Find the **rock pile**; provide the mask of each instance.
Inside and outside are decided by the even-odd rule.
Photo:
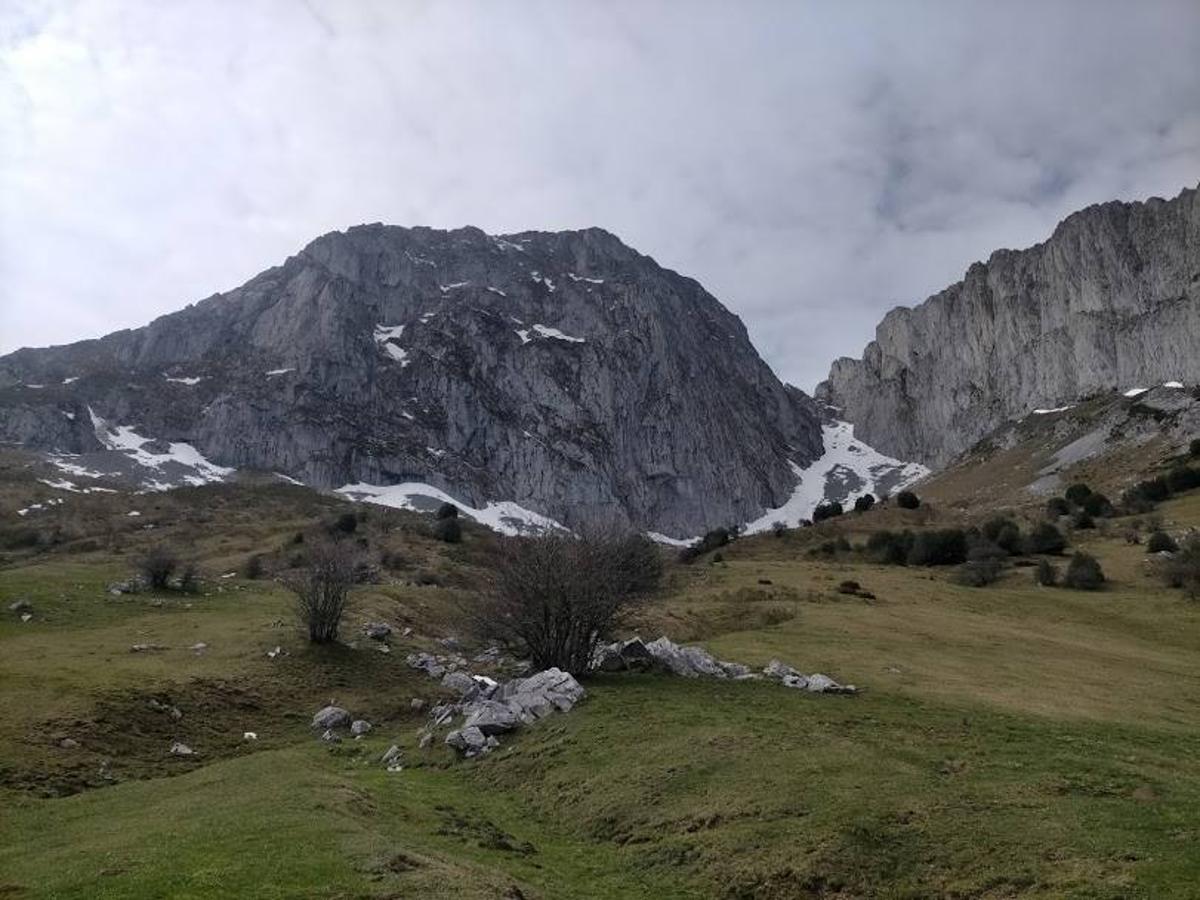
[[[828,676],[820,673],[805,675],[778,660],[772,660],[759,675],[743,664],[719,660],[701,647],[677,645],[665,636],[651,642],[644,642],[639,636],[600,647],[593,662],[593,669],[608,672],[632,671],[651,672],[664,672],[691,678],[703,677],[738,680],[756,680],[765,677],[779,682],[787,687],[806,690],[815,693],[835,693],[850,694],[858,692],[854,685],[841,685]]]

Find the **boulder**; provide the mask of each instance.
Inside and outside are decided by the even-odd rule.
[[[424,709],[426,704],[424,699],[419,698],[413,698],[410,702],[410,708],[414,711],[420,712]]]
[[[585,690],[571,675],[556,668],[551,668],[525,678],[515,679],[501,686],[492,697],[500,701],[515,713],[522,722],[528,724],[549,714],[556,709],[563,712],[569,711],[577,702],[586,696]]]
[[[521,721],[518,713],[502,702],[491,700],[482,700],[464,708],[465,719],[464,728],[475,727],[486,735],[494,735],[514,730],[520,725]]]
[[[469,673],[458,671],[453,671],[445,674],[441,681],[443,687],[461,696],[467,695],[476,689],[476,683]]]
[[[181,742],[176,741],[171,744],[169,750],[169,754],[177,756],[190,756],[194,755],[193,749]]]
[[[331,729],[327,729],[321,736],[321,740],[330,743],[338,743],[341,741],[341,737],[336,732]]]
[[[409,654],[406,658],[406,662],[411,668],[423,671],[431,678],[440,679],[446,673],[446,668],[438,662],[436,658],[429,653],[421,653]]]
[[[311,728],[319,730],[328,730],[349,725],[352,718],[348,711],[340,707],[331,705],[322,709],[315,714],[312,721]]]
[[[371,723],[369,721],[360,719],[361,720],[354,720],[350,726],[350,731],[352,735],[357,736],[363,735],[371,731],[372,727]]]
[[[402,756],[402,752],[398,745],[393,744],[389,748],[380,758],[380,764],[385,767],[390,768],[395,765],[399,765]]]
[[[363,629],[363,633],[370,639],[380,641],[386,640],[392,634],[392,629],[390,625],[376,622],[366,624]]]
[[[699,647],[677,645],[664,636],[645,645],[650,654],[664,667],[675,674],[685,677],[707,677],[724,678],[729,677],[720,663],[710,653]]]
[[[490,749],[488,739],[478,727],[467,727],[462,729],[450,732],[445,739],[445,743],[469,757],[485,752]]]
[[[659,663],[640,636],[624,641],[619,641],[600,648],[593,666],[602,671],[646,671],[657,667]]]

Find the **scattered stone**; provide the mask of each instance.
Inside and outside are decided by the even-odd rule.
[[[445,666],[441,665],[435,657],[430,654],[422,653],[409,654],[406,658],[406,663],[411,668],[423,671],[431,678],[441,679],[446,671]]]
[[[341,742],[341,737],[331,729],[327,729],[321,736],[321,740],[330,743],[337,743]]]
[[[425,708],[426,702],[420,698],[413,698],[410,702],[410,708],[415,711],[420,712]]]
[[[367,623],[363,629],[363,633],[370,639],[378,641],[384,641],[392,634],[392,630],[391,626],[385,623]]]
[[[79,742],[69,737],[61,739],[58,743],[58,746],[63,749],[71,750],[72,749],[78,749],[80,746]]]
[[[476,683],[469,673],[453,671],[447,673],[442,679],[442,686],[462,696],[466,695],[476,688]]]
[[[169,751],[170,755],[183,756],[190,756],[194,755],[193,749],[183,743],[176,741],[171,744]]]
[[[820,673],[806,675],[785,664],[778,660],[771,660],[762,672],[768,677],[778,680],[786,687],[794,689],[805,690],[813,693],[850,694],[858,693],[855,685],[841,685],[828,676]]]
[[[390,770],[394,766],[398,766],[401,760],[402,752],[398,745],[393,744],[389,748],[380,758],[380,763]]]
[[[143,652],[155,652],[169,649],[165,646],[151,643],[138,643],[130,646],[130,652],[138,653]]]
[[[523,723],[528,724],[547,715],[555,710],[567,712],[580,700],[586,696],[586,692],[573,676],[556,668],[551,668],[526,678],[513,680],[501,686],[493,697],[509,707]]]
[[[516,729],[521,724],[521,720],[513,709],[501,702],[492,700],[484,700],[471,704],[463,710],[467,717],[463,728],[473,727],[477,728],[486,735],[492,735],[504,733]]]
[[[422,750],[428,748],[432,743],[434,736],[433,731],[423,731],[419,740],[419,746]]]
[[[243,741],[257,741],[258,737],[257,733],[252,731],[247,731],[243,733]]]
[[[208,649],[208,645],[203,642],[199,642],[188,648],[197,654],[201,654]]]
[[[479,728],[472,727],[450,732],[445,739],[446,744],[461,752],[464,756],[469,758],[486,752],[490,749],[488,745],[488,739]]]
[[[458,638],[453,636],[449,636],[438,641],[446,648],[452,650],[457,650],[462,647]]]
[[[9,605],[9,611],[15,613],[31,612],[33,608],[32,604],[26,599],[20,599]]]
[[[401,633],[403,637],[407,637],[411,635],[413,630],[411,627],[405,627]]]
[[[311,726],[313,729],[328,730],[349,725],[352,719],[351,714],[343,708],[331,705],[320,710],[314,715]]]
[[[266,656],[271,659],[274,659],[282,655],[286,655],[286,651],[283,650],[281,646],[276,646],[274,649],[267,651]]]
[[[23,623],[27,623],[33,619],[33,615],[27,612],[21,614],[20,619]]]
[[[456,711],[456,705],[448,703],[442,703],[433,707],[430,713],[430,718],[434,728],[447,723],[453,719]]]
[[[364,735],[372,730],[372,725],[368,720],[354,720],[350,726],[351,735],[358,736]]]

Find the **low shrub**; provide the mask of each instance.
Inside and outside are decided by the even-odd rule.
[[[1096,527],[1093,517],[1084,510],[1080,510],[1073,518],[1072,523],[1073,527],[1077,529],[1084,530],[1094,529]]]
[[[459,513],[458,507],[451,503],[447,502],[442,504],[436,511],[435,518],[439,520],[458,517]]]
[[[914,538],[910,531],[898,532],[884,530],[870,534],[866,544],[866,553],[874,561],[882,564],[893,565],[907,565],[909,556],[913,546]]]
[[[1033,576],[1036,583],[1043,586],[1055,586],[1058,581],[1058,571],[1047,559],[1040,559],[1034,569]]]
[[[872,494],[868,493],[857,498],[854,503],[854,510],[859,513],[869,511],[875,505],[876,499]]]
[[[679,555],[679,560],[684,563],[689,563],[706,553],[729,544],[731,538],[729,530],[725,528],[716,528],[708,532],[697,542],[683,549]]]
[[[337,517],[330,527],[330,531],[339,534],[351,534],[356,531],[358,523],[358,518],[354,512],[345,512]]]
[[[1065,498],[1061,497],[1051,497],[1046,506],[1048,515],[1055,517],[1065,516],[1071,514],[1071,506]]]
[[[919,497],[913,492],[909,490],[902,490],[896,496],[896,504],[903,509],[915,509],[920,507],[921,501]]]
[[[962,529],[953,528],[949,529],[923,530],[915,535],[908,559],[909,565],[926,566],[955,565],[965,562],[967,558],[968,544],[966,533]]]
[[[160,544],[152,547],[136,560],[137,569],[151,589],[163,590],[168,588],[170,580],[180,564],[179,556],[170,548]]]
[[[1065,587],[1081,590],[1099,590],[1106,581],[1099,562],[1092,556],[1082,552],[1076,552],[1072,557],[1068,565],[1062,581]]]
[[[245,562],[242,573],[245,578],[252,580],[256,580],[262,577],[264,573],[264,559],[262,554],[253,554]]]
[[[1183,493],[1200,487],[1200,469],[1183,466],[1178,466],[1170,471],[1166,478],[1169,489],[1173,493]]]
[[[1080,506],[1090,496],[1092,492],[1089,486],[1084,483],[1074,483],[1067,488],[1065,492],[1065,499],[1074,506]]]
[[[1020,529],[1016,522],[1006,517],[998,516],[986,522],[981,530],[982,535],[989,541],[1001,549],[1008,555],[1018,555],[1022,549],[1022,537]]]
[[[1156,531],[1150,535],[1147,545],[1147,553],[1154,553],[1169,552],[1173,553],[1178,550],[1178,546],[1175,540],[1166,533],[1161,531]]]
[[[991,584],[999,579],[1003,571],[1003,564],[999,559],[990,557],[970,560],[959,566],[954,575],[953,580],[960,585],[975,587],[983,587]]]
[[[1093,492],[1086,497],[1080,505],[1082,511],[1093,517],[1107,517],[1112,515],[1114,511],[1113,505],[1105,495],[1097,492]]]
[[[1166,561],[1163,572],[1166,582],[1170,587],[1181,588],[1193,599],[1200,597],[1200,535],[1192,534],[1183,543],[1170,559]]]
[[[460,543],[462,540],[462,527],[457,517],[449,517],[436,520],[433,530],[434,537],[446,543]]]
[[[822,502],[813,510],[812,517],[813,524],[815,524],[828,519],[837,517],[842,515],[844,511],[842,504],[838,501]]]
[[[1048,522],[1043,522],[1035,527],[1025,538],[1025,544],[1026,552],[1033,554],[1044,554],[1057,555],[1062,553],[1067,545],[1067,540],[1061,531],[1054,525]]]
[[[1189,446],[1189,454],[1193,457],[1200,457],[1200,438],[1191,439]]]

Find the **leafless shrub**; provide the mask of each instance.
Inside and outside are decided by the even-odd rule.
[[[659,549],[643,536],[606,532],[577,536],[558,532],[538,537],[514,539],[502,551],[492,589],[472,611],[475,626],[481,634],[504,643],[529,658],[537,669],[557,667],[578,675],[586,671],[598,645],[610,637],[625,615],[642,599],[653,593],[661,581],[663,567]]]
[[[353,551],[347,543],[320,542],[309,547],[302,565],[297,570],[283,577],[282,581],[296,596],[301,619],[307,628],[310,640],[316,643],[327,643],[336,640],[340,623],[348,603],[349,591],[354,583],[357,560]]]
[[[178,555],[170,548],[165,545],[160,544],[152,547],[136,560],[138,570],[150,588],[157,590],[164,590],[168,588],[171,577],[179,566],[180,562]]]
[[[1163,564],[1163,575],[1168,586],[1182,589],[1192,600],[1200,598],[1200,535],[1192,534],[1180,544],[1176,552]]]

